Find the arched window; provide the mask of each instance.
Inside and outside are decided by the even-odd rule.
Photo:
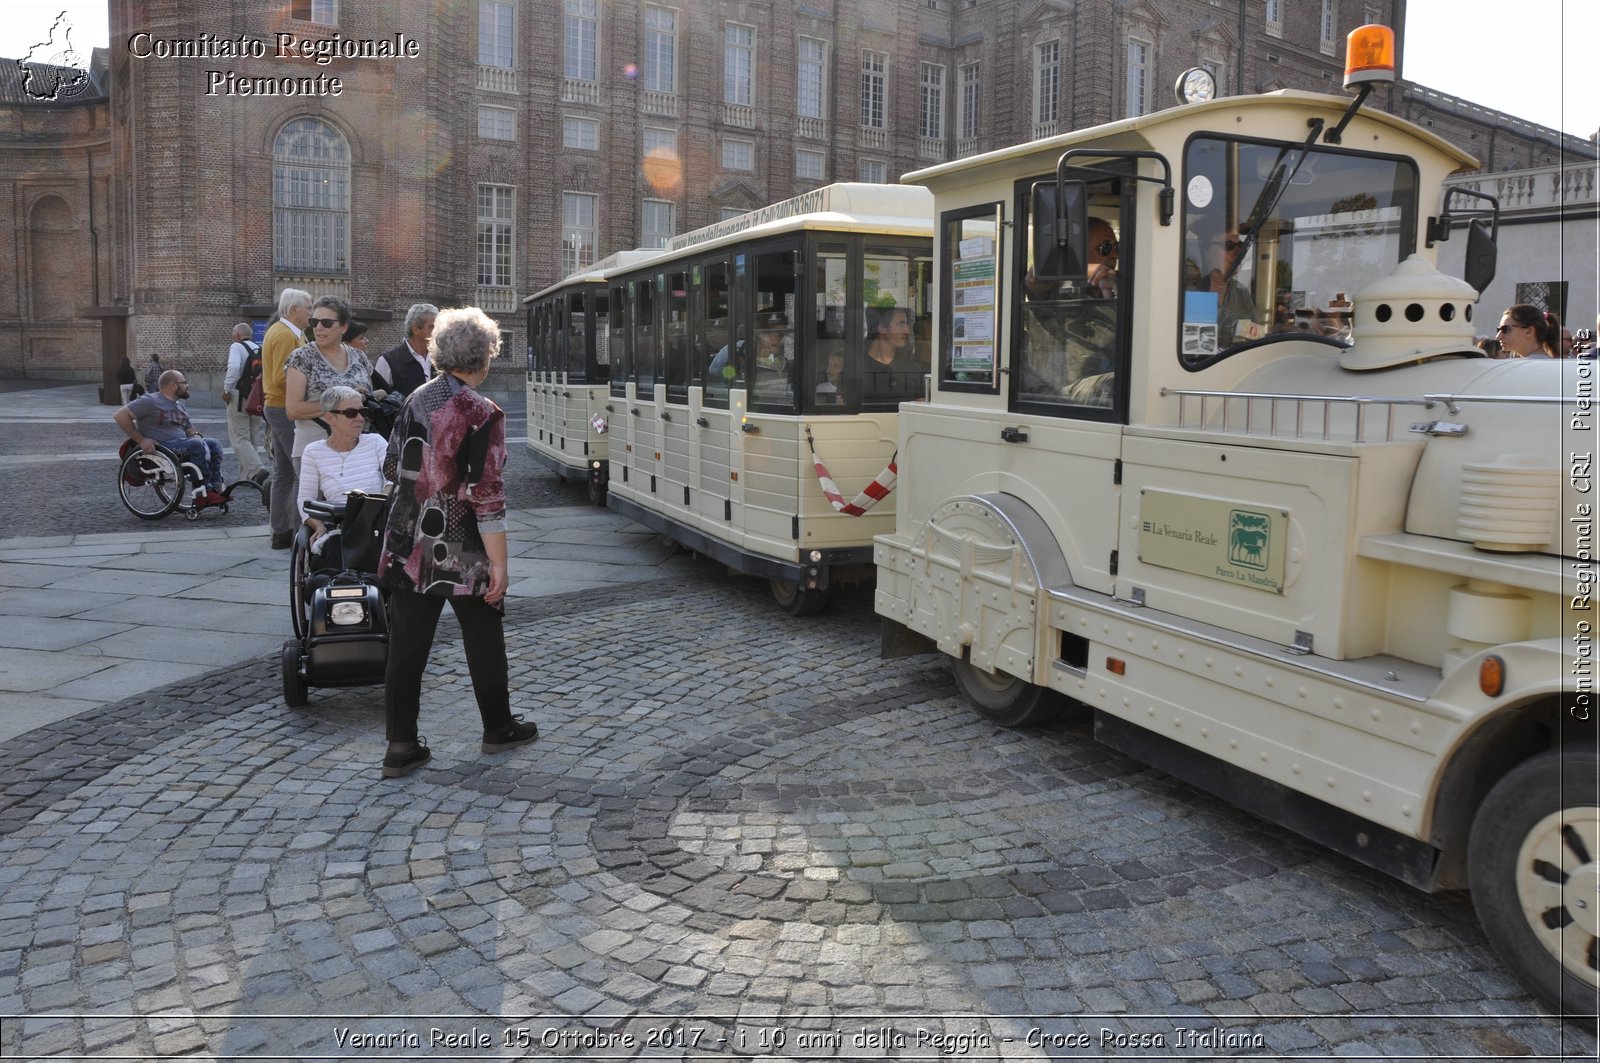
[[[329,123],[313,118],[297,118],[286,124],[279,132],[273,147],[274,199],[274,266],[280,272],[348,273],[350,154],[345,137]]]
[[[71,208],[65,200],[55,195],[46,195],[33,206],[29,216],[28,258],[33,321],[71,319],[78,316],[78,307],[92,303],[87,242],[81,236]]]

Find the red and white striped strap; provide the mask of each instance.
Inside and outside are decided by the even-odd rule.
[[[836,511],[846,515],[855,516],[864,514],[893,490],[897,479],[897,463],[894,459],[851,502],[846,502],[822,461],[813,451],[813,464],[824,494]]]

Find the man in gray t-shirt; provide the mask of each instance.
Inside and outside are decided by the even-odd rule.
[[[173,452],[180,460],[193,462],[203,472],[205,493],[196,498],[196,505],[216,505],[224,502],[222,468],[223,450],[219,441],[202,436],[192,423],[183,401],[190,397],[185,374],[176,369],[164,371],[159,378],[159,390],[139,397],[117,410],[113,417],[120,428],[146,453],[152,453],[158,444]]]

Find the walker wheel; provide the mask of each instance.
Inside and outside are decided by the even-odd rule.
[[[199,516],[199,507],[190,506],[184,510],[187,519],[191,521],[197,520]]]
[[[220,514],[227,514],[228,510],[228,504],[225,502],[216,507]]]

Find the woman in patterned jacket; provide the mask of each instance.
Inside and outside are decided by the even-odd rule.
[[[381,583],[391,591],[392,626],[386,677],[386,732],[389,746],[382,766],[384,777],[401,777],[427,761],[431,754],[418,735],[421,682],[441,609],[447,600],[457,617],[483,727],[482,751],[497,752],[535,741],[538,727],[511,714],[502,615],[508,580],[503,468],[505,457],[503,411],[475,390],[486,379],[499,347],[499,326],[478,308],[445,309],[437,318],[428,351],[437,375],[411,395],[392,432],[384,465],[385,478],[397,484],[378,568]]]

